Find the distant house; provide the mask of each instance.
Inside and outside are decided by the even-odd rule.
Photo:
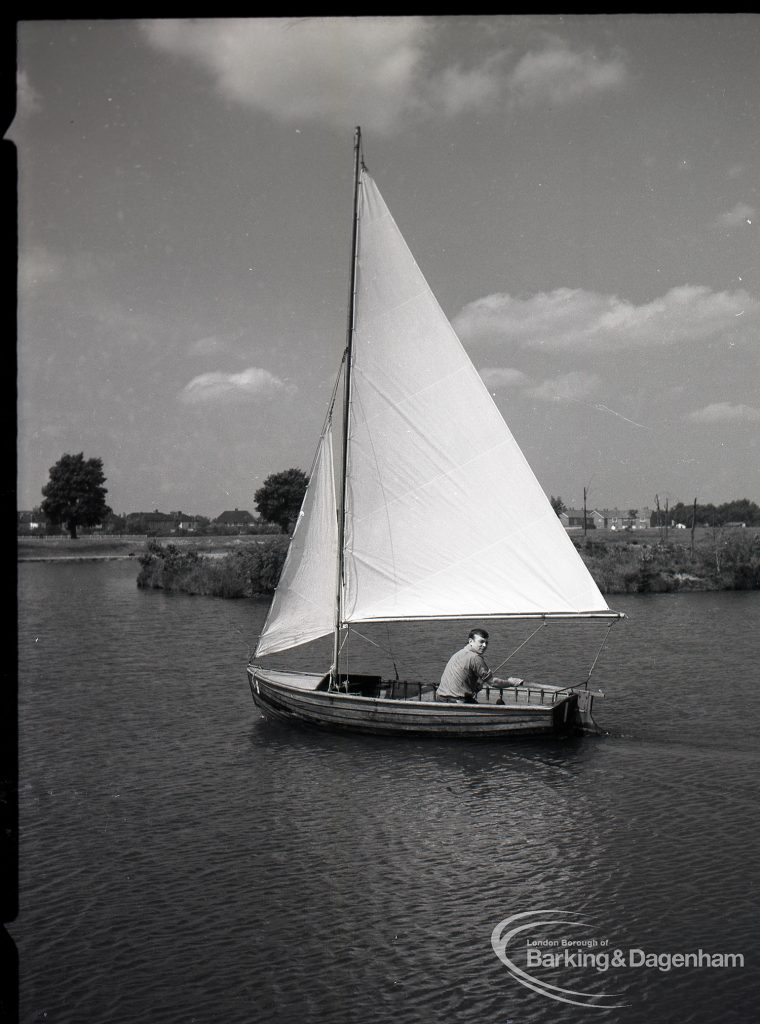
[[[251,513],[246,510],[241,510],[237,509],[225,511],[212,522],[222,526],[239,528],[249,526],[253,524],[255,520]]]
[[[171,513],[163,513],[155,510],[151,512],[138,512],[128,513],[126,517],[126,527],[128,532],[139,534],[165,535],[173,533],[177,529],[178,515]]]
[[[103,527],[103,531],[110,534],[120,534],[126,532],[126,517],[112,512],[104,519]]]
[[[595,509],[592,513],[592,517],[596,527],[602,529],[618,530],[623,528],[623,513],[618,509]]]
[[[584,511],[575,509],[567,509],[561,512],[559,518],[563,525],[569,529],[582,529],[584,524]],[[586,512],[586,523],[587,529],[596,527],[592,517],[592,513]]]
[[[630,514],[631,510],[622,510],[614,508],[610,509],[593,510],[592,515],[596,527],[600,529],[619,530],[646,529],[650,524],[650,510],[646,508],[636,511],[635,515]]]
[[[194,532],[204,521],[202,517],[190,515],[180,514],[180,517],[177,522],[177,529],[184,532]]]
[[[32,510],[21,510],[17,511],[17,533],[43,533],[48,529],[49,525],[47,520],[39,507]]]

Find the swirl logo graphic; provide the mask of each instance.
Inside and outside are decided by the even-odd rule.
[[[496,955],[507,968],[511,976],[522,985],[550,999],[568,1004],[597,1009],[621,1008],[630,1004],[615,1001],[621,998],[620,994],[611,995],[584,992],[555,985],[534,976],[514,962],[515,951],[509,949],[511,943],[517,949],[517,938],[537,929],[545,930],[549,926],[561,925],[564,929],[571,928],[587,929],[593,926],[589,922],[578,920],[570,912],[557,910],[543,910],[518,913],[500,922],[492,931],[491,944]],[[578,967],[577,959],[582,956],[588,958],[595,954],[568,953],[567,948],[577,944],[563,939],[563,953],[554,953],[552,966],[560,966],[563,958],[567,966]],[[560,945],[559,941],[545,940],[535,946],[556,947]],[[542,955],[537,951],[536,956],[540,963]],[[552,954],[542,954],[551,959]]]

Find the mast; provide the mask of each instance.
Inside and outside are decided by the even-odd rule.
[[[358,205],[361,163],[361,129],[357,125],[354,142],[354,172],[353,217],[349,294],[347,321],[344,375],[342,448],[339,486],[338,491],[338,540],[333,657],[331,669],[331,682],[335,684],[339,678],[338,663],[340,643],[340,633],[343,617],[343,587],[344,565],[345,523],[347,481],[349,417],[355,312],[358,243]]]

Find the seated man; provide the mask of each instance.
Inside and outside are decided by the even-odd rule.
[[[497,684],[505,682],[496,678],[486,664],[483,654],[488,644],[488,632],[480,628],[475,628],[469,632],[467,645],[451,657],[443,672],[436,696],[436,700],[451,703],[476,703],[476,695],[483,685],[492,681]]]

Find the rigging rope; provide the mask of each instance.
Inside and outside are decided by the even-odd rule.
[[[247,657],[248,663],[252,662],[254,656],[255,648],[258,642],[258,638],[254,647],[251,646],[251,642],[247,634],[238,626],[230,623],[228,626],[230,630],[238,634],[242,639],[247,649]]]
[[[333,414],[335,402],[347,354],[347,350],[344,349],[341,359],[337,375],[336,375],[334,384],[326,415],[323,424],[321,434],[324,434],[327,427],[331,420]]]
[[[542,629],[549,623],[544,619],[539,627],[532,633],[506,658],[493,670],[494,673],[501,669],[506,662],[508,661],[524,646]]]
[[[595,668],[597,662],[608,639],[611,629],[618,620],[613,618],[608,624],[606,633],[605,633],[598,651],[589,671],[588,675],[585,681],[582,685],[587,689],[592,674]]]
[[[398,682],[400,678],[395,660],[395,656],[391,647],[387,648],[366,636],[362,634],[354,627],[353,630],[354,634],[385,653],[391,659],[395,673],[395,677]],[[387,623],[386,627],[388,634],[388,642],[390,645],[390,633]]]
[[[386,631],[389,648],[388,653],[391,659],[393,665],[395,676],[395,680],[399,682],[399,675],[393,651],[390,630],[390,623],[386,622]]]

